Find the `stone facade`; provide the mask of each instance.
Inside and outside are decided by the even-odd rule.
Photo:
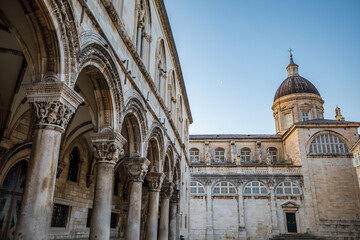
[[[273,106],[277,135],[220,134],[216,135],[190,135],[190,153],[191,191],[190,210],[191,230],[190,239],[265,239],[281,237],[287,239],[291,233],[301,239],[301,235],[313,235],[312,239],[319,237],[327,239],[360,239],[360,200],[358,176],[360,172],[359,147],[358,122],[348,122],[341,116],[340,109],[336,109],[336,120],[323,119],[323,101],[315,87],[307,80],[298,75],[298,66],[294,63],[291,54],[291,62],[287,69],[289,76],[277,90]],[[351,149],[356,157],[354,163],[357,169],[353,168]]]
[[[0,2],[0,60],[1,64],[0,101],[0,233],[0,239],[159,239],[178,239],[181,234],[187,238],[189,233],[189,193],[188,128],[192,119],[181,69],[163,0],[60,0],[41,1],[6,0]],[[162,194],[163,184],[168,187],[166,196]]]

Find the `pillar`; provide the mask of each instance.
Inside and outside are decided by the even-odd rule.
[[[246,239],[246,235],[245,218],[245,212],[243,194],[243,181],[241,180],[239,181],[238,182],[238,205],[239,223],[239,239]]]
[[[207,181],[206,184],[206,208],[207,216],[206,235],[206,239],[212,240],[213,238],[214,240],[214,236],[213,219],[213,215],[212,200],[212,196],[211,181]]]
[[[159,196],[163,179],[165,178],[165,174],[163,173],[155,172],[151,172],[147,174],[146,178],[148,183],[149,191],[149,197],[147,225],[146,234],[146,240],[157,240],[158,232],[158,225],[159,203]]]
[[[140,238],[141,211],[142,189],[142,185],[147,172],[148,167],[151,162],[145,158],[137,157],[132,157],[134,158],[127,159],[125,163],[126,168],[128,173],[130,184],[130,191],[129,206],[127,224],[126,234],[125,236],[126,240],[139,240]]]
[[[161,211],[160,215],[159,236],[158,240],[168,240],[169,234],[169,209],[170,197],[172,196],[173,190],[173,186],[174,184],[168,181],[165,181],[162,186],[161,193],[161,202],[160,211]]]
[[[177,238],[177,217],[179,198],[179,191],[178,189],[174,189],[173,193],[170,199],[170,211],[169,236],[169,240],[176,240]]]
[[[22,203],[15,233],[15,239],[34,239],[43,240],[48,238],[48,230],[50,226],[56,178],[56,174],[61,140],[61,136],[76,109],[83,100],[75,91],[62,82],[43,82],[41,83],[29,84],[23,85],[26,91],[27,99],[31,106],[33,117],[35,121],[33,126],[34,134],[33,142]]]
[[[271,214],[272,230],[272,234],[275,235],[279,234],[280,232],[278,223],[277,208],[276,201],[275,190],[274,185],[275,187],[275,182],[273,181],[269,181],[268,183],[270,194],[270,206]]]
[[[90,235],[90,240],[108,240],[110,237],[110,228],[111,214],[113,187],[114,167],[118,160],[119,153],[126,141],[119,133],[95,133],[90,136],[95,154],[96,164],[96,177],[94,198],[93,205],[93,210],[91,218]]]

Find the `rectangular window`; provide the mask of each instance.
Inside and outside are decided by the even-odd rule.
[[[110,228],[116,228],[117,225],[118,215],[117,213],[111,213],[111,217]]]
[[[54,204],[52,217],[51,226],[52,227],[58,227],[65,228],[67,225],[68,216],[69,212],[69,206],[58,204]]]
[[[308,121],[309,119],[309,113],[307,112],[302,112],[302,121]]]
[[[292,124],[291,113],[284,115],[284,127],[285,129],[290,128]]]
[[[190,162],[198,162],[200,161],[199,156],[199,151],[195,150],[190,150]]]
[[[92,211],[92,209],[88,209],[88,213],[87,218],[86,227],[89,228],[91,223]]]
[[[215,162],[224,162],[225,160],[225,156],[224,151],[220,150],[216,151],[215,152],[215,156],[214,158]]]

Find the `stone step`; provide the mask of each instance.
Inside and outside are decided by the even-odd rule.
[[[281,234],[276,236],[275,236],[269,240],[300,240],[304,239],[313,240],[319,240],[323,238],[316,237],[312,235],[308,234]]]

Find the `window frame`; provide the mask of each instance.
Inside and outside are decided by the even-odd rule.
[[[309,116],[309,112],[308,111],[304,111],[302,112],[301,113],[301,119],[302,121],[306,121],[310,120]]]
[[[51,218],[50,223],[50,227],[53,229],[57,229],[66,230],[68,228],[69,224],[70,217],[71,213],[71,206],[67,204],[59,203],[55,202],[53,205]],[[63,226],[53,225],[54,210],[56,207],[57,206],[61,206],[66,208],[65,220],[65,225]]]
[[[224,163],[225,161],[225,150],[222,148],[217,148],[214,152],[214,158],[213,162],[218,163]],[[217,154],[221,152],[222,152],[222,154]]]
[[[267,196],[269,195],[269,191],[268,189],[264,183],[260,181],[250,181],[244,185],[243,191],[243,195],[246,196]],[[258,189],[258,193],[254,192],[253,189]],[[262,189],[265,189],[266,191],[266,193],[264,193],[263,194]],[[245,190],[250,189],[250,193],[245,192],[247,191]],[[258,183],[258,186],[252,184],[257,183]]]
[[[241,149],[240,152],[240,161],[243,162],[251,162],[251,149],[246,147],[245,147]],[[246,160],[243,160],[243,157],[247,158],[248,157],[248,160],[244,159]],[[243,155],[243,153],[248,153],[248,155],[247,154]]]
[[[322,132],[324,133],[317,134],[312,137],[309,142],[308,149],[308,154],[311,156],[319,156],[317,155],[326,156],[332,156],[341,155],[339,156],[349,155],[350,153],[347,146],[346,142],[339,135],[329,132]]]
[[[235,185],[228,181],[218,181],[212,188],[212,195],[215,196],[237,196],[237,191]],[[219,193],[215,193],[215,189],[219,188]],[[226,189],[227,191],[227,193],[224,193],[222,190],[222,189]],[[230,193],[230,189],[234,189],[234,193]],[[226,183],[226,186],[221,185],[224,183]]]
[[[268,150],[269,156],[271,160],[272,163],[276,163],[279,162],[279,152],[277,148],[273,147],[269,147]],[[275,155],[271,153],[276,153]]]
[[[200,151],[198,149],[194,148],[193,148],[189,150],[189,159],[191,163],[200,163]],[[195,158],[197,157],[197,159],[195,159],[195,161],[193,160],[194,156]],[[193,153],[197,153],[197,155],[196,154],[194,155],[191,154]]]
[[[195,196],[204,195],[206,194],[205,187],[200,182],[196,181],[191,181],[190,184],[190,195]],[[201,189],[203,189],[203,193],[199,192],[199,189],[203,188]],[[193,194],[192,189],[196,189],[196,192],[194,193]],[[196,183],[196,186],[192,186],[193,183]]]
[[[295,182],[291,181],[282,181],[276,186],[275,191],[275,195],[278,196],[298,196],[302,195],[301,189],[300,188]],[[283,193],[278,193],[278,189],[282,188]],[[290,189],[291,191],[291,193],[286,193],[286,190],[284,189]],[[298,189],[299,193],[294,193],[294,189]],[[285,186],[284,184],[286,183],[290,183],[290,186]]]

